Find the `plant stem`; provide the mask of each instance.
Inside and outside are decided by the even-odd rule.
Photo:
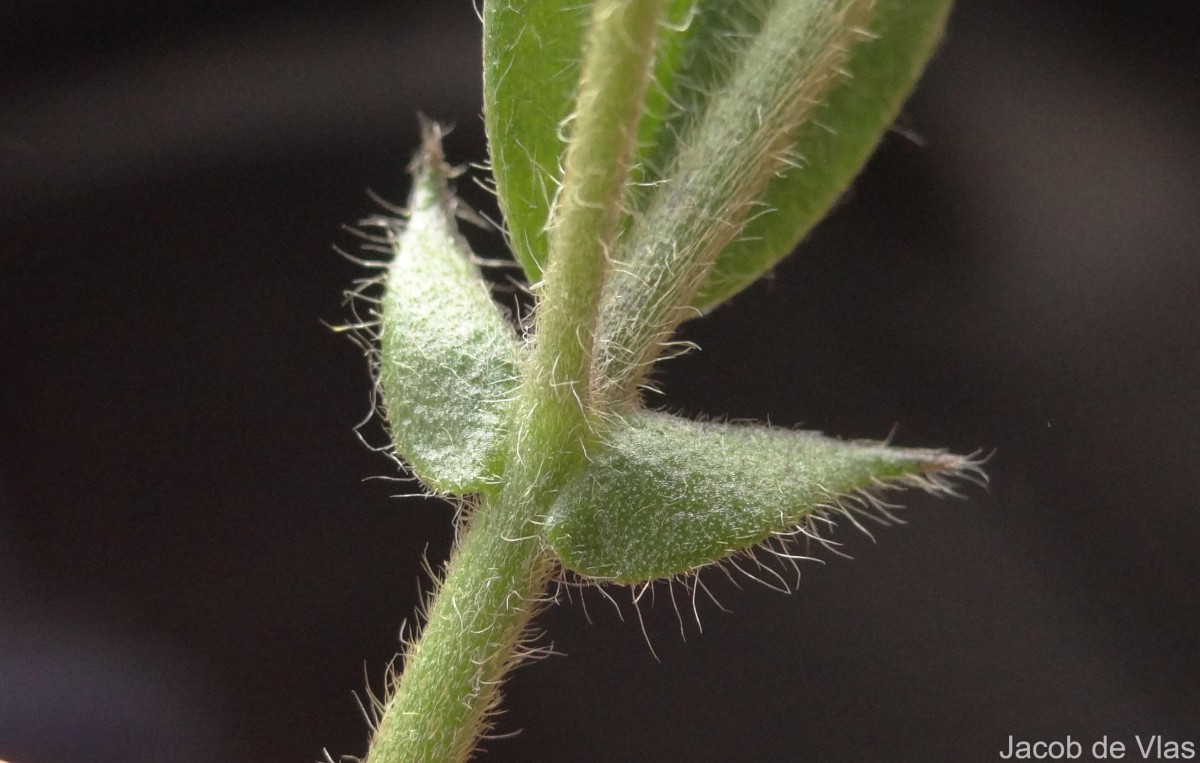
[[[609,264],[608,255],[617,234],[626,197],[629,165],[636,146],[637,128],[648,84],[663,0],[596,0],[581,71],[580,87],[563,164],[563,180],[550,220],[549,251],[538,314],[537,340],[529,368],[530,376],[541,375],[548,401],[558,410],[548,414],[561,418],[560,431],[564,438],[587,437],[589,376],[597,307]]]
[[[431,608],[423,636],[407,655],[401,686],[381,719],[368,756],[369,763],[409,761],[466,761],[484,727],[486,714],[497,703],[499,683],[513,659],[515,647],[553,568],[542,549],[540,538],[526,535],[529,506],[510,490],[504,490],[496,498],[477,507],[449,565],[448,573]]]
[[[518,657],[517,646],[556,566],[545,549],[538,520],[545,514],[558,487],[584,460],[584,452],[593,436],[585,403],[596,309],[607,270],[607,252],[616,236],[663,0],[595,0],[583,63],[580,89],[559,202],[552,221],[549,261],[540,293],[536,342],[522,370],[522,384],[514,409],[503,486],[494,497],[481,497],[453,554],[420,640],[408,652],[399,686],[385,707],[368,754],[369,763],[464,761],[470,755],[499,696],[499,683]]]

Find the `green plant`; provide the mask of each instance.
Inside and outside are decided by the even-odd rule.
[[[714,307],[749,284],[793,248],[851,180],[897,112],[939,37],[950,0],[505,0],[484,5],[485,112],[495,181],[512,251],[528,277],[537,319],[520,334],[495,303],[454,223],[456,207],[436,125],[426,124],[406,221],[380,220],[394,252],[370,326],[381,398],[396,451],[431,491],[461,502],[459,540],[428,608],[423,635],[408,646],[399,680],[380,704],[368,761],[464,761],[484,729],[506,672],[527,651],[521,636],[559,573],[597,584],[641,585],[694,574],[701,568],[796,536],[814,538],[830,516],[887,512],[876,491],[906,485],[949,494],[954,477],[981,475],[976,461],[938,451],[834,440],[813,433],[685,420],[643,409],[639,393],[680,322]]]

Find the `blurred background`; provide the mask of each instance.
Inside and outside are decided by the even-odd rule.
[[[642,613],[656,659],[628,605],[623,619],[598,597],[553,608],[537,621],[561,656],[518,670],[497,731],[517,736],[488,743],[486,761],[956,761],[995,760],[1009,739],[1170,739],[1200,743],[1200,471],[1194,464],[1200,420],[1200,77],[1200,24],[1191,3],[961,0],[941,51],[895,130],[839,208],[775,274],[683,333],[703,350],[663,366],[664,404],[683,412],[764,419],[838,434],[969,451],[994,448],[991,487],[948,502],[907,495],[906,525],[867,536],[839,531],[853,562],[822,552],[790,597],[711,573],[705,581],[730,614],[700,599],[703,635],[663,599]],[[0,758],[17,763],[180,761],[304,761],[365,751],[367,729],[352,695],[380,679],[424,587],[421,554],[439,564],[451,543],[451,509],[435,501],[391,498],[409,486],[368,478],[398,475],[392,463],[358,443],[351,428],[368,413],[370,380],[358,348],[323,325],[347,319],[340,292],[364,272],[331,251],[357,242],[339,227],[379,210],[364,191],[402,202],[419,110],[456,127],[446,144],[452,162],[483,161],[478,22],[471,2],[269,1],[88,2],[0,2]],[[499,234],[469,233],[481,254],[500,256]],[[466,177],[460,193],[484,211],[494,203]]]

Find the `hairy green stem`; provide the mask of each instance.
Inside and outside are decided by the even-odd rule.
[[[664,0],[596,0],[585,50],[575,112],[570,127],[570,139],[564,159],[562,184],[550,220],[548,262],[541,290],[536,343],[529,371],[541,379],[526,378],[547,392],[543,400],[554,407],[546,413],[558,420],[559,439],[587,438],[587,395],[597,306],[609,265],[608,254],[619,229],[637,130],[651,70],[655,40]]]
[[[464,761],[470,756],[499,697],[499,683],[518,656],[518,644],[555,567],[546,550],[539,522],[559,485],[583,463],[590,436],[589,411],[583,398],[592,364],[592,327],[607,268],[607,252],[616,236],[663,0],[596,0],[583,61],[580,90],[564,170],[564,180],[550,233],[550,257],[540,295],[536,344],[522,370],[522,384],[513,411],[503,486],[494,497],[484,497],[475,508],[449,564],[420,641],[410,648],[396,692],[386,705],[368,755],[369,763]]]
[[[498,686],[513,659],[515,648],[553,569],[549,558],[543,553],[541,539],[530,535],[526,516],[532,508],[510,489],[477,507],[461,542],[452,557],[448,573],[433,604],[421,639],[408,654],[400,688],[380,721],[367,760],[371,763],[392,763],[402,761],[466,761],[486,723],[486,715],[499,699]]]

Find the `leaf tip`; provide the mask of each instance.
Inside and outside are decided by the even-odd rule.
[[[932,492],[944,493],[958,497],[962,497],[955,487],[956,483],[967,482],[986,489],[989,483],[989,478],[984,466],[994,456],[995,451],[984,451],[980,449],[966,455],[959,455],[946,452],[942,452],[928,459],[921,469],[921,475],[933,483],[936,489]]]
[[[421,135],[421,147],[408,168],[411,173],[416,174],[425,168],[440,168],[446,170],[448,175],[449,168],[445,163],[442,145],[442,138],[450,131],[422,112],[418,112],[417,116]]]

